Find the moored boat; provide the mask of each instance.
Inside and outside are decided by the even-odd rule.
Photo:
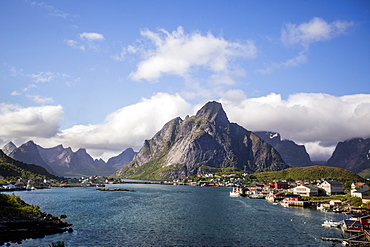
[[[239,197],[242,195],[240,194],[238,189],[234,187],[232,191],[230,192],[230,196],[233,197]]]
[[[332,220],[328,220],[326,219],[322,225],[322,226],[327,227],[338,227],[343,223],[339,221],[340,222],[337,222]]]

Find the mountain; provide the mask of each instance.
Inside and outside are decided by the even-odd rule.
[[[81,148],[74,153],[71,148],[65,148],[61,145],[50,148],[44,148],[36,144],[32,141],[28,141],[27,143],[23,144],[18,148],[11,142],[4,146],[3,151],[9,156],[16,160],[31,164],[35,164],[43,167],[53,174],[60,176],[81,176],[100,175],[109,176],[119,169],[123,167],[131,161],[133,156],[130,151],[121,153],[117,158],[107,163],[100,159],[94,159],[85,151],[87,150]]]
[[[41,166],[45,168],[49,173],[54,174],[55,174],[53,170],[49,164],[47,164],[41,156],[39,152],[38,147],[33,141],[28,141],[27,143],[23,144],[18,148],[14,148],[13,143],[8,143],[8,144],[4,146],[3,150],[5,151],[8,156],[16,160],[29,164],[33,164]],[[13,150],[9,153],[7,152],[11,150]]]
[[[327,162],[326,165],[336,167],[343,168],[353,172],[358,173],[362,172],[368,169],[370,170],[370,138],[366,139],[360,138],[352,138],[354,139],[347,140],[343,142],[339,142],[336,147],[332,155]]]
[[[283,160],[278,152],[269,144],[253,133],[234,123],[230,123],[220,103],[216,102],[209,102],[199,110],[195,116],[187,116],[184,121],[178,117],[166,123],[162,129],[154,135],[152,139],[145,141],[143,146],[132,161],[122,169],[116,172],[115,175],[130,178],[153,179],[179,178],[216,171],[241,171],[254,172],[280,170],[289,167]]]
[[[253,132],[262,139],[267,142],[271,145],[278,151],[285,162],[289,165],[293,167],[301,167],[313,165],[312,164],[310,157],[306,150],[304,145],[298,145],[294,142],[290,140],[281,140],[280,134],[276,132],[262,131]]]
[[[44,168],[43,167],[31,164],[27,164],[19,161],[17,161],[7,156],[1,149],[0,152],[0,174],[6,178],[11,177],[17,177],[17,178],[21,177],[27,179],[32,178],[36,178],[40,176],[48,178],[56,178],[55,176],[51,174]]]
[[[116,171],[122,168],[130,162],[131,162],[136,154],[136,152],[131,148],[127,148],[127,149],[117,156],[113,157],[108,160],[107,165],[108,165],[114,168],[115,170]]]

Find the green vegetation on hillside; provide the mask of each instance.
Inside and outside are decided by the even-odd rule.
[[[360,176],[366,178],[370,178],[370,168],[369,168],[367,169],[366,169],[359,173]]]
[[[26,203],[18,196],[1,193],[0,194],[0,219],[1,221],[8,220],[28,220],[41,215],[42,212],[40,211],[39,206],[30,205]]]
[[[41,177],[51,178],[55,178],[57,177],[51,174],[44,168],[43,167],[31,164],[27,164],[22,162],[17,161],[5,155],[1,149],[0,152],[0,175],[7,179],[13,178],[17,178],[21,177],[25,179]]]
[[[334,167],[320,166],[311,166],[307,167],[301,167],[289,168],[284,170],[272,172],[265,172],[257,173],[253,174],[257,179],[262,181],[285,180],[289,181],[301,179],[303,180],[307,179],[308,180],[319,180],[323,178],[328,180],[335,179],[343,183],[343,184],[355,182],[364,182],[367,180],[362,177],[350,171],[343,169]]]

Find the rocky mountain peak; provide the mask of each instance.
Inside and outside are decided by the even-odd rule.
[[[180,178],[196,175],[204,174],[216,171],[246,171],[250,172],[278,170],[289,167],[282,159],[277,151],[269,144],[251,132],[234,123],[230,123],[225,112],[219,102],[208,102],[199,110],[195,116],[187,117],[183,121],[179,118],[175,118],[164,125],[162,129],[155,134],[152,139],[145,141],[143,146],[137,154],[132,162],[117,172],[116,175],[134,178],[147,179]]]
[[[197,119],[201,119],[207,122],[214,123],[215,125],[226,126],[230,123],[225,112],[222,107],[221,103],[215,102],[216,101],[211,101],[207,103],[206,103],[197,113],[195,117]]]
[[[353,172],[358,173],[366,169],[369,169],[370,165],[369,153],[370,149],[370,138],[365,139],[361,138],[352,138],[352,139],[341,142],[338,143],[332,155],[327,162],[327,165],[330,166],[342,168],[349,170]]]
[[[8,155],[14,151],[17,147],[16,146],[13,142],[10,142],[6,144],[3,148],[4,149],[2,149],[5,154]]]

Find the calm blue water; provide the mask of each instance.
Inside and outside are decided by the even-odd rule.
[[[113,184],[106,187],[132,189],[137,192],[108,192],[98,191],[94,188],[56,188],[32,191],[23,191],[15,193],[28,203],[41,206],[41,210],[57,216],[65,213],[68,217],[66,221],[73,224],[74,232],[53,235],[40,239],[34,239],[23,241],[22,246],[48,246],[53,242],[64,241],[67,246],[192,246],[333,246],[332,242],[322,241],[320,237],[340,237],[340,229],[325,228],[320,225],[325,214],[320,211],[300,208],[285,208],[271,203],[265,200],[229,197],[230,188],[179,186],[135,184]],[[343,214],[328,213],[325,217],[336,220],[343,220]]]

